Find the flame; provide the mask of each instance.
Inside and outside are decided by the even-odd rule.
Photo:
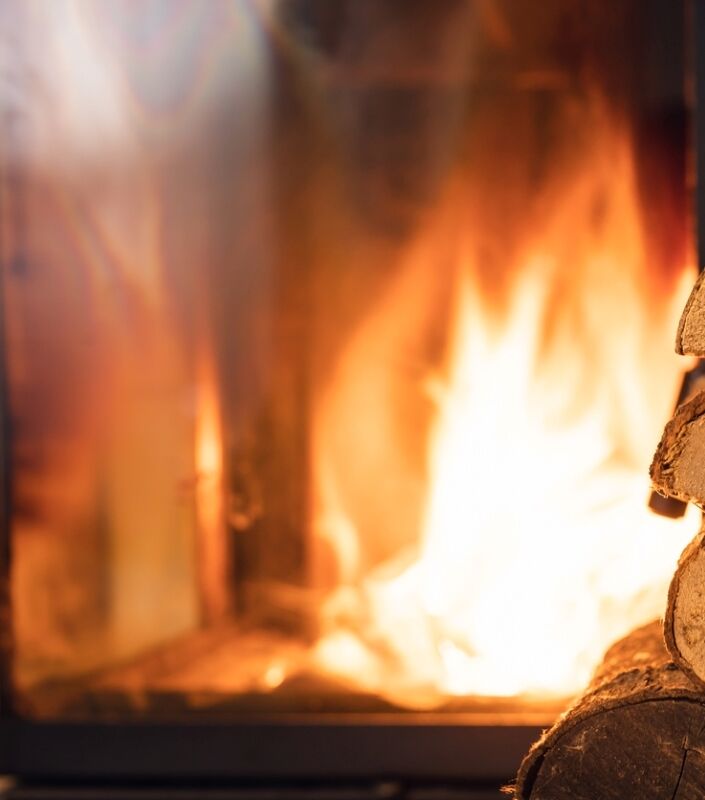
[[[319,667],[354,686],[411,707],[432,707],[456,695],[568,695],[584,685],[610,642],[663,612],[666,588],[681,548],[697,529],[697,513],[678,523],[651,515],[647,508],[649,459],[677,387],[679,365],[670,350],[677,318],[691,276],[681,263],[678,279],[666,290],[647,280],[650,266],[629,136],[612,122],[560,190],[549,195],[506,269],[513,281],[502,303],[483,287],[484,266],[472,231],[463,237],[449,278],[455,286],[445,363],[417,384],[433,404],[427,447],[427,487],[416,537],[382,558],[369,557],[385,538],[384,520],[405,513],[404,503],[388,505],[370,524],[369,511],[376,485],[392,486],[400,468],[383,470],[385,448],[397,447],[388,397],[394,395],[377,362],[408,344],[429,303],[429,287],[438,279],[434,249],[445,241],[432,226],[423,233],[402,273],[350,341],[320,401],[314,445],[319,467],[318,534],[337,558],[340,582],[325,604],[322,635],[314,650]],[[367,463],[350,464],[353,442],[358,452],[369,455]]]
[[[196,488],[196,513],[199,548],[199,573],[203,615],[206,620],[212,620],[221,616],[230,605],[224,588],[228,565],[227,547],[224,533],[222,433],[221,414],[215,367],[212,355],[204,350],[199,363],[196,397],[195,446]]]

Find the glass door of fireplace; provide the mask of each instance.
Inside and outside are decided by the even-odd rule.
[[[666,581],[696,521],[658,519],[647,510],[648,462],[677,393],[681,368],[670,341],[694,269],[689,217],[684,9],[674,2],[403,2],[291,0],[126,3],[18,0],[3,4],[0,117],[5,481],[5,685],[16,713],[36,720],[218,716],[247,712],[476,710],[549,717],[583,684],[611,641],[662,612]]]

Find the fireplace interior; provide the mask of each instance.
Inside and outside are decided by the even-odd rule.
[[[673,1],[331,0],[11,1],[0,5],[0,254],[2,266],[2,529],[0,533],[0,769],[12,777],[7,797],[108,797],[197,796],[426,799],[498,797],[530,744],[580,690],[612,641],[663,613],[665,591],[679,553],[699,525],[697,513],[670,520],[648,510],[648,461],[679,391],[684,365],[672,351],[673,330],[696,271],[694,112],[695,8]]]

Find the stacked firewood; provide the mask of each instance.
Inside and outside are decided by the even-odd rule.
[[[610,649],[585,693],[531,749],[521,765],[513,791],[516,800],[609,800],[613,798],[647,800],[702,800],[705,796],[705,525],[683,553],[671,584],[663,627],[658,621],[635,631]],[[652,464],[651,475],[655,490],[667,497],[705,507],[705,389],[686,399],[667,425]],[[705,357],[705,277],[700,276],[689,298],[678,329],[676,349],[680,354]]]

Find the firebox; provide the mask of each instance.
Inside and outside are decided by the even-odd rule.
[[[250,785],[365,786],[378,798],[400,792],[495,790],[512,777],[525,750],[585,683],[611,641],[662,613],[667,581],[698,520],[659,518],[647,509],[649,459],[680,386],[682,365],[672,352],[672,334],[695,270],[690,200],[696,166],[688,144],[693,91],[688,58],[692,10],[670,0],[609,2],[505,0],[150,0],[137,4],[116,0],[11,0],[0,7],[0,198],[3,295],[0,770],[28,780],[246,782]]]

